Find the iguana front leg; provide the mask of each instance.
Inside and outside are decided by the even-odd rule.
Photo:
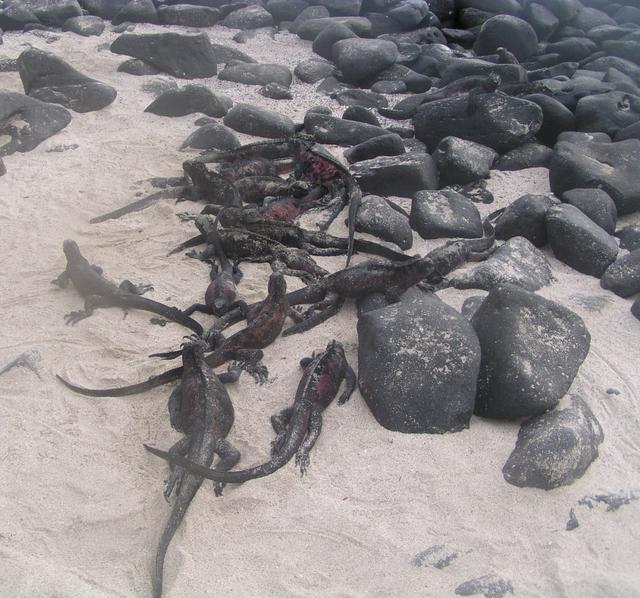
[[[67,268],[57,278],[51,281],[51,284],[54,284],[61,288],[66,288],[71,280],[70,275]]]
[[[147,292],[154,290],[153,286],[149,284],[142,284],[136,285],[130,281],[125,279],[120,283],[119,288],[124,292],[125,292],[137,295],[142,295]]]

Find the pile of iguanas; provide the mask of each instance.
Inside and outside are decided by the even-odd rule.
[[[221,495],[224,483],[239,483],[269,475],[293,459],[304,474],[309,464],[309,454],[321,431],[322,413],[336,396],[343,381],[346,387],[337,403],[347,402],[357,382],[340,342],[332,340],[323,351],[301,361],[304,370],[292,405],[270,419],[276,433],[270,461],[248,469],[233,470],[241,455],[226,439],[234,420],[233,406],[224,385],[237,381],[243,370],[264,384],[269,374],[262,362],[263,352],[278,336],[304,332],[335,315],[347,299],[363,300],[374,295],[385,303],[396,302],[408,288],[418,284],[430,291],[443,284],[444,276],[469,259],[482,259],[493,246],[493,228],[487,219],[482,238],[449,242],[422,257],[412,257],[374,242],[354,238],[355,219],[361,195],[357,182],[333,156],[306,138],[298,138],[251,144],[226,152],[209,153],[184,163],[185,178],[178,183],[184,197],[206,201],[204,212],[194,218],[199,234],[178,246],[171,254],[203,244],[205,250],[187,254],[211,263],[210,281],[202,302],[180,310],[141,296],[153,287],[124,281],[118,286],[104,277],[101,269],[88,263],[73,240],[63,242],[68,267],[53,283],[65,288],[70,281],[85,300],[84,309],[64,316],[70,325],[90,316],[95,308],[113,306],[146,310],[189,328],[193,333],[179,350],[151,355],[167,359],[182,358],[182,365],[130,386],[105,389],[86,389],[57,376],[66,386],[79,393],[95,397],[132,395],[179,379],[169,398],[170,425],[186,435],[167,451],[145,446],[148,451],[170,462],[171,471],[164,493],[167,499],[175,491],[175,502],[158,548],[152,581],[154,597],[161,596],[164,558],[170,542],[204,477],[215,481],[215,495]],[[265,299],[249,306],[236,296],[242,275],[238,264],[245,261],[270,263],[272,270]],[[331,213],[319,231],[309,231],[295,224],[295,218],[307,210],[329,207]],[[326,233],[326,227],[349,202],[349,238],[337,237]],[[312,256],[347,255],[346,268],[329,274]],[[348,266],[353,250],[387,259]],[[208,330],[191,317],[197,311],[217,317]],[[297,276],[307,285],[288,294],[285,276]],[[244,320],[246,327],[227,337],[225,329]],[[137,202],[107,217],[117,217],[142,205]],[[293,167],[293,173],[287,180],[276,175]],[[228,370],[217,375],[212,369],[227,364]],[[213,162],[222,165],[216,170],[206,167]],[[283,330],[288,316],[295,323]],[[213,470],[211,466],[216,454],[219,458]]]

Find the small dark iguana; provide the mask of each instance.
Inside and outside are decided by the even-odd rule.
[[[101,268],[90,264],[82,255],[76,242],[72,240],[64,240],[63,248],[67,261],[67,266],[64,272],[51,282],[62,288],[66,287],[70,281],[85,300],[84,310],[71,312],[65,316],[66,324],[74,324],[92,315],[95,308],[117,306],[125,309],[134,308],[151,312],[187,327],[197,334],[202,334],[203,328],[199,323],[186,315],[179,309],[139,296],[153,288],[151,285],[135,285],[126,279],[118,286],[104,277]]]

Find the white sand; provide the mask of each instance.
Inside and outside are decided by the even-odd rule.
[[[99,225],[88,225],[88,219],[134,200],[136,191],[150,192],[136,180],[179,174],[186,154],[177,150],[199,115],[171,119],[142,112],[154,97],[140,90],[145,79],[115,72],[125,58],[97,48],[117,37],[110,32],[88,40],[67,32],[51,45],[37,35],[5,33],[1,54],[15,58],[28,44],[55,52],[81,71],[118,88],[117,100],[103,111],[74,115],[70,125],[30,153],[5,157],[8,173],[0,179],[2,334],[0,367],[28,348],[40,351],[42,381],[23,367],[2,375],[0,450],[0,596],[148,596],[157,541],[170,509],[161,496],[167,465],[144,451],[143,442],[167,449],[180,435],[170,429],[166,407],[170,386],[129,398],[91,399],[68,391],[53,378],[59,372],[81,384],[102,387],[142,380],[166,367],[145,357],[150,352],[175,348],[186,331],[177,325],[151,326],[148,313],[103,309],[74,327],[64,326],[63,315],[83,305],[74,289],[56,290],[50,283],[64,268],[62,240],[75,238],[88,259],[103,266],[108,277],[155,284],[151,298],[182,306],[202,300],[208,273],[203,265],[180,255],[165,258],[167,251],[193,234],[193,226],[176,220],[175,213],[200,206],[162,201],[145,211]],[[630,302],[601,289],[597,279],[573,272],[548,254],[558,281],[540,293],[571,308],[584,319],[592,336],[591,350],[570,391],[586,399],[605,430],[600,457],[576,484],[549,492],[515,488],[504,481],[500,470],[515,444],[519,425],[472,418],[470,430],[444,436],[393,434],[377,424],[357,391],[345,407],[329,407],[308,475],[301,479],[293,463],[266,479],[226,488],[224,498],[215,499],[210,484],[203,484],[169,550],[165,568],[165,596],[447,596],[466,580],[491,573],[512,583],[516,596],[640,596],[638,501],[613,512],[576,504],[585,495],[640,491],[638,423],[640,324],[629,312]],[[243,467],[266,459],[272,436],[268,417],[291,402],[300,374],[298,360],[335,338],[345,343],[351,364],[358,368],[354,306],[347,305],[338,316],[307,334],[277,340],[265,353],[273,381],[260,388],[247,375],[229,389],[237,412],[230,440],[243,452]],[[315,94],[310,85],[293,84],[294,102],[267,100],[253,87],[213,80],[199,81],[238,100],[277,109],[299,121],[308,107],[322,103],[342,112],[334,101]],[[262,61],[293,65],[311,55],[310,43],[282,33],[275,41],[262,32],[240,48]],[[481,208],[485,214],[528,192],[548,192],[546,169],[495,174],[489,183],[497,202]],[[250,301],[263,297],[269,267],[246,265],[240,292]],[[427,556],[419,566],[413,557],[436,545],[445,545],[438,555],[458,554],[447,567],[438,570]],[[483,292],[447,290],[440,295],[458,309],[465,297]],[[18,73],[0,73],[0,88],[22,91]],[[208,31],[214,41],[232,44],[232,31],[219,27]],[[581,526],[572,532],[564,531],[572,507]],[[49,154],[47,148],[78,143],[78,149]],[[338,269],[343,257],[321,262]],[[415,252],[423,252],[428,245],[416,239]],[[345,233],[341,222],[331,230]]]

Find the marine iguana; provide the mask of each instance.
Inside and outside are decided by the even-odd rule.
[[[346,199],[349,204],[348,222],[349,238],[347,253],[347,265],[349,264],[354,248],[355,222],[362,196],[361,190],[357,182],[348,169],[344,166],[329,152],[316,143],[311,136],[298,134],[291,137],[265,142],[258,142],[246,145],[233,150],[224,151],[208,152],[192,160],[206,163],[252,159],[258,157],[272,160],[292,157],[298,173],[315,183],[326,184],[332,177],[340,177],[346,189]]]
[[[261,350],[275,340],[280,333],[289,310],[287,298],[285,279],[281,273],[275,273],[270,276],[267,299],[249,307],[247,314],[247,327],[223,340],[217,330],[213,336],[218,343],[214,351],[204,358],[209,367],[218,367],[232,359],[240,360],[239,367],[247,371],[260,382],[265,381],[268,375],[267,368],[259,363],[263,355]],[[80,394],[97,397],[116,396],[126,396],[146,391],[180,378],[183,372],[183,367],[177,367],[151,377],[143,382],[122,387],[103,389],[89,389],[74,384],[57,375],[57,377],[64,385]],[[171,352],[165,356],[174,356]]]
[[[151,312],[187,327],[197,334],[202,334],[203,328],[199,323],[186,315],[179,309],[139,296],[153,288],[151,285],[135,285],[126,279],[117,286],[102,275],[102,269],[89,263],[82,255],[76,242],[72,240],[64,240],[63,248],[67,261],[66,270],[51,282],[62,288],[66,288],[70,280],[81,296],[85,298],[84,310],[71,312],[65,316],[66,324],[75,324],[81,320],[91,316],[95,308],[102,307],[118,306],[125,309],[134,308]]]
[[[480,238],[451,241],[422,257],[408,257],[408,261],[385,263],[369,261],[330,274],[303,288],[288,293],[289,306],[312,303],[303,315],[291,308],[290,315],[298,323],[284,330],[283,337],[310,329],[338,313],[347,298],[361,299],[369,295],[378,294],[387,298],[388,302],[397,302],[401,294],[414,284],[439,285],[448,273],[466,261],[485,259],[495,240],[494,229],[489,219],[485,219],[483,226],[484,236]],[[215,324],[220,329],[232,325],[242,319],[242,313],[238,308],[230,311]],[[249,305],[250,309],[261,304]]]
[[[347,298],[358,299],[374,293],[381,293],[391,302],[397,302],[402,293],[415,284],[422,282],[437,284],[442,281],[445,275],[469,259],[476,257],[481,260],[494,242],[495,238],[492,224],[486,219],[483,225],[485,236],[478,239],[469,239],[453,241],[432,251],[423,257],[416,257],[401,263],[394,262],[390,263],[367,262],[333,273],[307,287],[288,293],[289,306],[312,303],[304,314],[295,315],[295,311],[291,309],[291,316],[299,321],[283,332],[283,336],[299,333],[310,329],[333,316],[339,311]]]
[[[236,295],[236,286],[242,278],[242,273],[238,267],[237,263],[231,263],[227,257],[221,244],[216,221],[210,230],[207,240],[212,250],[212,258],[217,258],[220,263],[219,268],[214,260],[211,267],[210,276],[211,281],[205,292],[205,304],[194,304],[183,311],[188,316],[197,311],[220,316],[239,304]]]
[[[222,251],[237,263],[244,261],[261,263],[268,262],[274,271],[286,275],[298,277],[308,283],[329,273],[317,264],[305,249],[289,248],[267,237],[250,232],[243,229],[228,229],[218,230],[217,221],[207,216],[201,216],[196,219],[196,224],[201,232],[206,238],[208,245],[202,253],[192,252],[186,253],[191,257],[202,260],[208,259],[217,253],[215,241],[220,243]]]
[[[381,107],[377,109],[381,115],[394,120],[404,120],[412,118],[416,113],[417,109],[423,104],[435,101],[459,96],[467,94],[475,90],[482,93],[488,93],[493,92],[497,89],[501,82],[500,76],[492,72],[486,76],[473,75],[462,77],[451,82],[443,87],[436,90],[414,95],[401,101],[393,108],[385,108]]]
[[[175,452],[167,452],[145,445],[146,449],[156,455],[197,475],[221,482],[239,483],[266,476],[283,467],[295,455],[302,474],[306,472],[309,462],[309,453],[320,434],[322,422],[322,413],[334,399],[343,380],[346,380],[346,388],[337,403],[342,406],[349,398],[356,386],[356,375],[347,362],[342,345],[334,340],[329,343],[323,352],[310,358],[303,359],[300,363],[305,369],[297,389],[293,405],[270,419],[277,434],[276,440],[272,443],[272,458],[263,464],[240,471],[222,471],[218,468],[213,470]]]
[[[186,435],[169,449],[169,453],[183,456],[203,467],[209,468],[216,454],[220,459],[215,469],[222,471],[230,469],[240,460],[240,453],[226,439],[234,421],[234,409],[230,398],[225,388],[206,361],[201,341],[187,342],[182,349],[182,366],[181,393],[172,393],[168,405],[172,427]],[[174,467],[166,484],[164,494],[167,501],[175,488],[176,499],[167,523],[159,541],[152,578],[153,597],[160,598],[162,594],[164,560],[171,540],[180,525],[191,502],[203,482],[203,478],[180,467]],[[221,485],[215,485],[214,490],[218,497],[221,493]]]
[[[347,238],[339,237],[319,231],[310,231],[291,223],[281,221],[255,220],[250,215],[236,208],[228,208],[220,213],[220,223],[227,227],[242,228],[248,231],[268,238],[287,246],[306,250],[309,254],[318,256],[337,255],[348,252],[352,242]],[[381,244],[364,239],[354,239],[352,246],[356,251],[380,256],[391,260],[402,261],[408,260],[412,257],[391,249]],[[205,241],[205,235],[199,235],[200,242]],[[196,243],[196,237],[189,242]],[[225,235],[221,230],[221,239]]]

